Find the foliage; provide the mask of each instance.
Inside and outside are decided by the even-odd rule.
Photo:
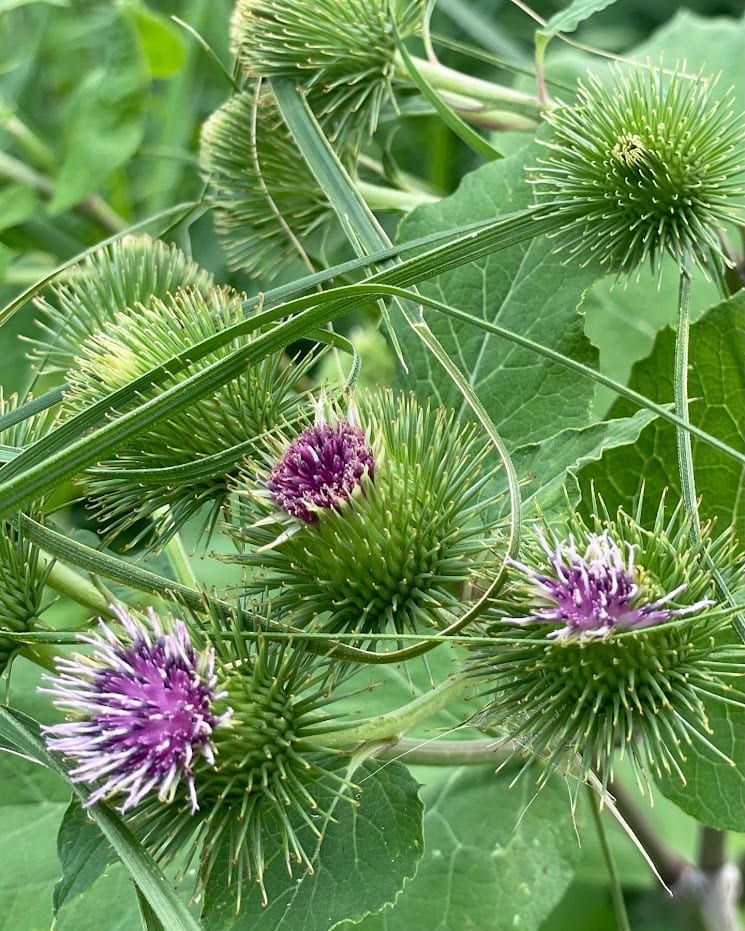
[[[745,24],[735,6],[573,0],[560,9],[476,2],[172,0],[0,0],[0,325],[4,364],[0,394],[0,739],[3,927],[286,931],[452,929],[736,928],[737,860],[745,849],[744,403],[745,79]]]

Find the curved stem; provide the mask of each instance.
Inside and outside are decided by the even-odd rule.
[[[417,57],[411,56],[413,62],[420,73],[438,90],[449,92],[486,104],[507,104],[519,112],[537,115],[542,108],[542,103],[536,96],[461,73],[442,64]],[[394,64],[400,77],[409,79],[408,70],[400,53],[398,51],[394,57]]]
[[[418,724],[444,707],[450,701],[463,696],[474,683],[472,678],[459,673],[448,678],[432,689],[402,707],[389,712],[363,719],[353,726],[317,732],[307,738],[307,742],[323,748],[347,748],[361,743],[384,740],[394,741]]]
[[[373,754],[377,760],[394,761],[403,759],[407,765],[442,766],[487,765],[498,767],[510,759],[517,758],[521,755],[525,756],[525,749],[511,741],[498,738],[472,739],[433,739],[428,741],[415,738],[401,738],[394,742],[388,742]]]
[[[600,813],[597,796],[594,790],[588,786],[588,791],[591,809],[603,857],[608,873],[611,893],[619,931],[631,931],[619,878]]]
[[[685,427],[690,424],[688,394],[689,341],[690,327],[690,294],[691,280],[686,263],[681,271],[675,349],[674,376],[674,393],[675,411]],[[676,431],[678,464],[681,486],[681,493],[686,511],[690,514],[695,535],[700,535],[700,529],[693,464],[691,436],[689,431],[683,426],[677,426]]]
[[[691,281],[686,258],[681,271],[675,349],[674,374],[674,392],[675,412],[679,420],[676,431],[677,456],[683,504],[691,519],[691,535],[694,540],[700,539],[701,529],[694,473],[688,397],[689,342],[690,332],[690,293]],[[740,607],[707,550],[705,558],[713,577],[718,596],[732,607]],[[741,639],[745,642],[745,620],[741,611],[734,616],[733,623]]]

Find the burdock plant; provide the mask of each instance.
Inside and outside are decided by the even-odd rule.
[[[227,482],[244,456],[259,451],[277,420],[293,420],[304,397],[299,385],[315,356],[311,352],[297,365],[280,352],[240,372],[238,376],[149,430],[144,435],[89,470],[87,486],[102,525],[108,533],[117,534],[144,520],[137,533],[149,542],[163,543],[192,515],[205,506],[208,523],[214,521],[228,493]],[[105,326],[87,335],[78,348],[74,366],[69,370],[64,409],[68,416],[81,411],[117,389],[243,320],[242,295],[229,288],[196,289],[187,287],[114,312]],[[191,367],[166,379],[159,387],[143,391],[138,402],[188,377],[194,371]],[[198,364],[200,368],[228,356],[236,344],[228,343],[206,355]],[[160,531],[153,538],[153,525]]]
[[[244,552],[236,559],[259,570],[252,587],[272,591],[272,603],[286,612],[293,624],[366,635],[383,632],[412,632],[444,628],[456,618],[474,591],[482,592],[499,573],[503,556],[500,538],[500,496],[490,444],[472,423],[458,424],[453,411],[421,408],[412,398],[359,392],[349,412],[319,410],[315,423],[277,446],[276,460],[250,469],[237,487],[236,521],[228,528]]]
[[[724,765],[736,765],[711,745],[706,705],[709,698],[739,704],[728,683],[741,675],[743,654],[730,635],[732,610],[718,602],[710,562],[729,580],[738,577],[734,542],[729,532],[713,540],[706,531],[696,542],[691,542],[691,522],[677,509],[667,521],[661,504],[653,529],[647,530],[620,509],[615,517],[595,517],[589,526],[575,514],[562,529],[538,528],[526,543],[521,561],[512,561],[513,577],[489,627],[493,644],[478,648],[472,671],[484,676],[483,692],[490,697],[481,720],[484,725],[501,725],[526,748],[530,759],[541,758],[547,762],[546,774],[559,765],[567,766],[583,779],[593,769],[605,783],[613,777],[616,758],[628,757],[643,791],[652,776],[674,775],[684,781],[681,765],[690,749],[705,747],[718,753]]]
[[[371,135],[377,124],[381,108],[392,96],[395,73],[396,31],[403,39],[420,30],[425,5],[423,0],[392,0],[356,0],[347,4],[334,0],[282,0],[275,2],[260,0],[239,0],[234,11],[231,27],[233,46],[240,65],[249,76],[285,76],[294,78],[304,87],[320,116],[330,124],[336,136],[352,128],[356,134]]]
[[[375,132],[385,103],[395,103],[397,92],[414,84],[399,47],[402,42],[425,31],[425,0],[355,0],[349,3],[338,0],[238,0],[231,23],[232,48],[246,77],[288,78],[301,88],[332,141],[366,141]],[[413,65],[455,109],[478,123],[504,128],[533,129],[540,104],[535,96],[465,75],[429,59],[413,58]]]
[[[587,85],[580,83],[576,102],[560,103],[545,114],[552,131],[544,141],[547,152],[530,174],[540,204],[554,207],[563,220],[557,239],[558,248],[587,261],[594,257],[611,272],[630,272],[648,261],[656,271],[666,253],[682,267],[694,259],[705,268],[727,259],[720,239],[723,227],[742,219],[736,203],[744,168],[742,117],[735,114],[731,95],[715,96],[716,81],[701,74],[690,76],[677,69],[672,74],[651,66],[631,68],[626,74],[614,69],[608,85],[590,73]]]
[[[171,630],[165,630],[151,608],[145,621],[137,618],[119,604],[113,609],[123,628],[121,632],[102,622],[98,636],[81,636],[81,641],[94,649],[92,654],[58,659],[56,676],[46,678],[50,684],[45,690],[53,696],[55,705],[69,713],[71,720],[45,728],[49,748],[75,761],[70,773],[72,781],[92,786],[84,805],[90,806],[103,799],[115,799],[124,813],[152,794],[162,803],[171,803],[180,791],[186,798],[192,815],[199,807],[194,772],[199,758],[214,767],[213,731],[228,721],[231,711],[214,712],[215,704],[226,695],[218,689],[214,668],[214,650],[197,653],[183,620],[175,622]]]
[[[91,651],[57,660],[57,669],[44,688],[69,720],[43,728],[48,747],[70,761],[70,780],[88,786],[85,808],[103,800],[115,802],[157,859],[166,864],[179,857],[182,877],[198,851],[198,888],[207,885],[216,859],[227,853],[229,865],[228,883],[239,906],[242,883],[254,879],[263,888],[265,857],[276,855],[277,845],[291,875],[294,863],[312,873],[312,857],[336,805],[352,785],[345,775],[347,763],[321,751],[311,738],[335,725],[326,708],[338,676],[337,668],[288,644],[244,643],[236,616],[222,616],[212,645],[198,650],[195,642],[204,640],[204,623],[182,621],[162,622],[151,608],[143,620],[119,604],[113,610],[122,627],[101,622],[99,633],[78,638]]]

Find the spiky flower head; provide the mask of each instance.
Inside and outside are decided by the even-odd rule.
[[[277,353],[254,365],[243,367],[238,375],[155,425],[118,452],[117,458],[107,459],[86,473],[87,490],[106,533],[113,535],[134,529],[148,545],[161,545],[192,515],[205,508],[206,522],[212,526],[228,493],[228,483],[244,456],[263,450],[264,437],[278,421],[292,421],[304,398],[298,384],[316,357],[311,352],[297,365]],[[82,412],[108,394],[245,319],[241,295],[229,288],[214,288],[202,294],[189,288],[116,313],[103,330],[90,334],[78,348],[76,366],[69,371],[64,408],[69,415]],[[174,373],[159,386],[142,390],[134,403],[139,403],[186,379],[194,372],[229,356],[237,346],[229,341],[184,370]]]
[[[712,540],[707,528],[698,543],[691,542],[690,523],[677,509],[668,521],[661,505],[651,531],[620,510],[613,519],[606,513],[587,524],[574,514],[561,533],[540,529],[526,545],[522,562],[513,564],[514,575],[490,625],[491,645],[476,648],[472,671],[484,677],[484,694],[490,696],[481,723],[505,728],[527,751],[530,759],[545,758],[547,776],[560,761],[577,766],[582,779],[592,768],[605,783],[613,776],[615,754],[628,756],[643,792],[652,776],[675,775],[685,782],[681,767],[690,745],[708,746],[731,766],[733,762],[711,744],[705,701],[735,701],[728,679],[741,675],[745,647],[731,635],[731,609],[717,602],[711,563],[735,585],[738,577],[731,533]]]
[[[381,106],[392,96],[395,71],[396,30],[403,40],[420,30],[425,5],[424,0],[311,0],[238,0],[231,22],[231,34],[234,51],[245,74],[251,77],[272,76],[290,77],[304,88],[311,106],[335,136],[371,134],[376,127]]]
[[[128,235],[98,250],[70,268],[53,283],[47,296],[36,301],[41,313],[42,337],[34,340],[34,356],[45,370],[67,371],[74,367],[80,346],[94,332],[105,331],[117,313],[141,306],[148,306],[152,298],[163,299],[179,289],[191,289],[200,294],[208,293],[214,286],[213,276],[191,260],[177,247],[145,235]]]
[[[19,514],[10,519],[0,520],[0,674],[6,669],[21,644],[12,637],[2,637],[2,631],[20,633],[32,631],[40,626],[40,617],[45,607],[45,590],[47,578],[53,564],[50,559],[44,567],[38,547],[24,533],[22,524],[23,516]],[[18,395],[5,396],[0,385],[0,417],[14,416],[18,421],[0,432],[0,443],[9,449],[20,451],[46,435],[54,426],[56,415],[50,408],[23,418],[19,410],[20,403]],[[28,515],[40,520],[44,505],[43,498],[26,507]],[[25,400],[32,401],[30,396]]]
[[[215,228],[231,268],[240,268],[270,279],[289,261],[298,257],[298,244],[304,245],[313,232],[326,230],[335,216],[330,204],[300,153],[278,110],[270,88],[253,86],[232,97],[209,117],[202,128],[200,148],[200,168],[210,187],[210,197],[215,206],[214,217]]]
[[[361,485],[365,474],[374,479],[374,457],[364,433],[355,423],[342,419],[330,424],[321,418],[292,441],[272,470],[267,482],[267,487],[276,505],[292,516],[309,523],[318,520],[319,510],[331,508],[339,509]]]
[[[4,671],[21,645],[19,641],[9,637],[3,637],[2,632],[23,633],[32,631],[38,627],[43,609],[46,582],[52,566],[51,560],[45,568],[41,562],[39,548],[25,537],[17,521],[1,520],[0,525],[0,675]]]
[[[291,876],[298,865],[303,872],[313,872],[312,858],[340,798],[354,803],[346,773],[348,762],[343,755],[323,752],[311,738],[341,725],[328,710],[340,678],[338,668],[286,641],[279,644],[245,636],[246,618],[238,611],[228,616],[213,617],[215,627],[209,638],[216,644],[219,677],[226,693],[220,705],[231,707],[230,726],[215,731],[216,767],[202,767],[196,775],[201,809],[195,819],[182,807],[164,807],[152,799],[137,810],[133,825],[155,856],[164,863],[177,859],[183,862],[184,839],[199,850],[198,886],[207,887],[216,862],[228,863],[227,877],[221,872],[220,883],[232,887],[238,905],[247,880],[258,881],[264,903],[266,898],[263,882],[265,863],[281,856]],[[259,622],[252,609],[249,622]]]
[[[531,176],[540,203],[553,205],[565,221],[557,234],[559,248],[588,261],[595,258],[611,272],[630,272],[648,261],[657,272],[666,253],[682,267],[692,260],[707,268],[715,261],[726,261],[720,240],[722,226],[740,220],[737,200],[742,197],[743,147],[742,118],[734,114],[731,94],[717,99],[714,89],[716,81],[701,74],[690,76],[677,70],[671,75],[651,66],[634,68],[625,74],[616,68],[610,86],[591,73],[586,84],[580,83],[576,103],[561,103],[545,115],[552,130],[544,143],[548,151]]]
[[[228,720],[231,711],[215,712],[215,703],[225,695],[218,691],[212,649],[197,655],[184,622],[176,620],[171,630],[165,631],[151,608],[145,622],[136,618],[119,604],[113,609],[124,629],[124,634],[102,622],[99,636],[85,636],[80,639],[94,648],[91,655],[57,659],[57,676],[47,676],[50,686],[42,690],[54,696],[54,704],[71,714],[72,720],[44,728],[49,748],[75,760],[71,780],[95,785],[85,802],[86,808],[102,799],[118,798],[123,812],[135,807],[151,794],[168,804],[184,786],[192,813],[198,808],[194,771],[199,758],[214,767],[213,731]]]
[[[709,598],[680,607],[669,607],[670,602],[686,589],[685,583],[655,599],[645,583],[644,570],[635,566],[635,546],[625,541],[620,543],[613,539],[607,529],[600,533],[588,532],[579,549],[572,533],[565,539],[559,539],[554,535],[551,543],[540,527],[535,527],[535,536],[548,562],[548,567],[539,568],[510,560],[532,585],[536,596],[535,606],[527,617],[513,619],[519,623],[549,623],[563,626],[550,632],[549,637],[602,637],[616,630],[645,628],[673,618],[695,613],[711,604]]]
[[[460,423],[453,411],[422,409],[412,397],[396,397],[390,392],[356,393],[354,418],[340,411],[286,442],[267,471],[249,468],[239,484],[234,524],[228,528],[244,551],[237,559],[259,569],[249,587],[270,590],[272,602],[297,626],[319,625],[328,631],[358,632],[363,640],[378,632],[413,632],[448,626],[467,610],[476,591],[481,592],[498,576],[503,559],[496,474],[499,468],[488,441],[473,424]],[[284,486],[279,504],[271,494],[278,477],[289,479],[292,468],[298,476]],[[287,508],[289,488],[304,495],[295,498],[295,518]],[[298,451],[305,475],[294,465]],[[302,506],[317,518],[308,522]]]

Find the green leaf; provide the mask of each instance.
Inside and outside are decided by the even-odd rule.
[[[690,328],[689,385],[691,421],[738,450],[745,450],[745,347],[742,340],[732,335],[742,333],[745,326],[745,292],[741,291],[734,297],[711,308]],[[652,518],[665,487],[672,489],[671,501],[679,494],[680,486],[677,465],[675,428],[659,420],[647,428],[631,446],[607,451],[600,462],[581,469],[578,477],[586,494],[592,482],[612,510],[619,504],[626,505],[639,494],[642,478],[645,484],[646,518]],[[745,477],[745,468],[694,436],[693,458],[702,517],[716,517],[721,528],[732,523],[741,530],[745,517],[745,499],[742,494]],[[658,335],[651,356],[634,366],[630,386],[657,402],[670,402],[673,397],[674,332],[669,327]],[[611,417],[628,416],[634,407],[620,398],[611,409]]]
[[[121,866],[117,865],[110,869],[96,881],[89,894],[73,901],[60,910],[55,919],[54,931],[133,931],[141,926],[134,889],[130,878]],[[159,923],[158,930],[162,931],[163,926]]]
[[[5,929],[48,928],[52,915],[52,890],[60,872],[55,843],[58,826],[69,797],[69,790],[63,781],[43,767],[9,753],[0,753],[0,782],[4,788],[0,796],[0,830],[3,840],[0,850],[0,913],[3,917],[0,923]]]
[[[687,813],[708,826],[722,830],[745,831],[745,770],[742,765],[745,758],[745,710],[719,701],[710,700],[705,703],[712,733],[707,735],[708,740],[733,761],[729,766],[721,757],[696,740],[686,751],[687,761],[681,766],[687,781],[684,786],[676,777],[656,780],[661,792]],[[732,696],[745,703],[745,692],[740,681]]]
[[[24,222],[31,217],[38,208],[38,200],[33,190],[29,186],[18,184],[5,186],[0,192],[0,232]]]
[[[592,366],[598,356],[583,333],[583,321],[577,310],[584,294],[600,272],[591,264],[584,268],[566,267],[551,253],[552,242],[542,237],[472,262],[422,285],[422,292],[482,319],[492,322]],[[585,425],[595,386],[556,363],[490,334],[430,314],[426,315],[430,328],[469,381],[506,442],[514,447],[540,442],[566,428]],[[462,224],[519,210],[531,203],[532,195],[525,178],[525,162],[535,163],[541,149],[535,144],[515,156],[488,164],[466,177],[455,194],[437,204],[420,207],[402,223],[398,237],[401,241]],[[419,340],[396,319],[396,330],[411,374],[400,382],[434,403],[460,407],[461,399],[458,389],[443,378]]]
[[[422,793],[425,804],[425,854],[413,883],[407,886],[393,907],[357,926],[362,931],[409,931],[426,928],[435,931],[472,928],[481,931],[536,931],[561,898],[572,879],[581,851],[570,811],[566,785],[556,776],[535,796],[532,780],[523,776],[511,790],[508,785],[515,774],[514,767],[496,775],[492,768],[472,766],[421,773],[429,781]]]
[[[671,66],[678,61],[685,61],[687,72],[693,75],[702,68],[708,75],[720,75],[717,87],[722,97],[731,86],[735,102],[736,119],[741,119],[745,104],[745,70],[741,67],[745,56],[745,18],[715,17],[701,16],[684,9],[679,9],[672,18],[632,51],[633,56],[638,62],[650,61],[654,63],[659,62],[663,53],[666,66]]]
[[[547,40],[561,32],[568,33],[574,31],[579,24],[593,15],[611,5],[616,0],[574,0],[569,5],[552,16],[538,32],[539,35],[544,36]]]
[[[89,815],[115,850],[118,856],[164,925],[173,931],[199,931],[198,926],[153,860],[142,847],[120,817],[105,805],[99,803],[89,808]],[[23,714],[7,707],[0,707],[0,738],[30,758],[35,759],[65,779],[67,775],[56,756],[49,753],[40,735],[37,723]],[[73,783],[73,793],[80,798],[85,798],[85,791]]]
[[[577,503],[580,496],[576,481],[576,472],[585,465],[601,458],[604,451],[635,442],[643,429],[655,420],[655,414],[646,410],[639,410],[633,416],[597,423],[581,429],[571,428],[555,435],[543,443],[521,448],[512,455],[516,471],[523,482],[521,486],[524,512],[529,516],[534,516],[537,510],[548,517],[556,510],[566,510],[565,488],[570,501]],[[572,479],[567,483],[565,471]],[[563,466],[565,472],[556,467]]]
[[[314,875],[289,877],[283,853],[269,838],[266,847],[267,868],[263,877],[270,904],[262,906],[260,892],[256,884],[245,889],[240,911],[235,914],[234,891],[228,892],[226,880],[230,865],[223,859],[216,864],[206,890],[203,923],[205,931],[239,931],[250,926],[253,931],[320,931],[333,928],[346,919],[356,921],[394,902],[406,880],[412,879],[422,852],[422,806],[417,796],[417,784],[403,765],[395,763],[384,765],[368,762],[355,771],[353,779],[361,788],[357,806],[340,799],[334,810],[334,822],[328,825],[314,864]]]
[[[131,3],[124,7],[124,13],[135,25],[151,78],[168,78],[180,70],[186,59],[186,47],[180,33],[172,23],[162,15],[147,8],[144,3]]]
[[[566,9],[561,10],[548,20],[542,28],[536,31],[535,41],[536,51],[536,63],[540,72],[546,47],[551,39],[560,32],[566,33],[573,32],[581,22],[603,9],[611,5],[616,0],[573,0]]]
[[[599,351],[599,367],[601,372],[624,384],[628,383],[633,364],[649,355],[659,330],[677,321],[678,269],[673,261],[664,261],[660,279],[648,269],[642,269],[637,277],[622,284],[613,279],[603,279],[591,289],[583,306],[585,313],[585,333]],[[691,316],[693,320],[719,300],[719,293],[713,282],[705,280],[702,274],[693,272],[691,284]],[[599,385],[594,411],[603,416],[618,396],[608,388]]]
[[[105,19],[106,43],[101,43],[102,61],[81,82],[71,96],[66,111],[66,149],[53,196],[48,207],[50,214],[60,213],[84,199],[104,179],[130,159],[142,140],[147,109],[148,72],[138,38],[133,26],[113,7]]]
[[[73,800],[67,810],[60,826],[57,844],[58,855],[62,868],[62,876],[54,890],[54,907],[55,913],[95,884],[106,871],[108,866],[118,860],[112,847],[77,801]]]

